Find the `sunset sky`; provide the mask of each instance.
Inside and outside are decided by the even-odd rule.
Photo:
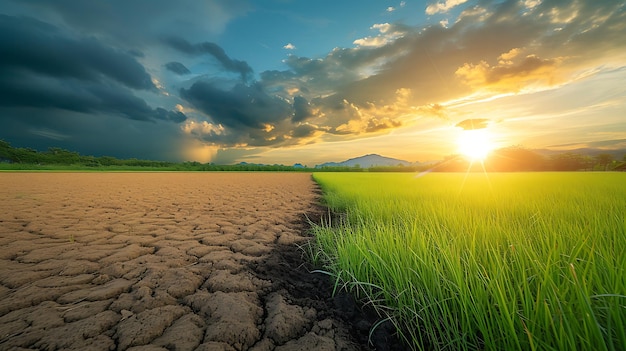
[[[626,6],[624,0],[519,0],[515,1],[465,0],[392,1],[216,0],[118,0],[96,1],[72,0],[7,0],[0,2],[0,137],[17,147],[32,147],[43,151],[54,145],[87,155],[182,161],[191,160],[228,164],[242,162],[314,165],[374,153],[410,161],[436,160],[457,152],[457,140],[466,120],[481,120],[496,146],[521,145],[528,148],[626,148]]]

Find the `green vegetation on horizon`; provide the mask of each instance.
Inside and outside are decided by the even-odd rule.
[[[419,176],[415,174],[365,174],[315,173],[314,178],[323,189],[325,202],[336,215],[330,222],[315,227],[314,259],[330,274],[336,277],[338,286],[346,288],[376,307],[383,316],[387,316],[415,349],[482,350],[624,350],[626,343],[626,173],[521,173],[469,174],[431,173]]]
[[[14,148],[7,142],[0,140],[0,170],[53,171],[312,171],[308,168],[279,165],[240,164],[228,165],[219,165],[210,163],[190,162],[177,163],[173,162],[135,159],[119,159],[109,156],[102,156],[98,157],[81,155],[78,153],[59,148],[50,148],[43,153],[31,148]]]
[[[521,147],[509,147],[496,150],[483,162],[471,162],[458,155],[452,155],[437,164],[425,164],[405,166],[376,166],[367,168],[342,166],[312,168],[300,165],[289,166],[276,164],[272,165],[243,163],[228,165],[190,161],[184,162],[174,162],[136,159],[120,159],[109,156],[87,156],[54,146],[43,152],[30,148],[14,148],[7,141],[0,140],[0,170],[79,171],[293,171],[308,172],[312,171],[323,172],[419,172],[428,170],[436,172],[441,172],[492,171],[593,171],[626,170],[626,154],[621,161],[614,160],[612,154],[600,154],[594,157],[566,152],[552,155],[548,158]]]

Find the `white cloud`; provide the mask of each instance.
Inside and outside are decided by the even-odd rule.
[[[379,47],[384,45],[387,44],[388,40],[387,38],[381,36],[378,36],[374,37],[367,37],[355,40],[354,40],[353,44],[364,47]]]
[[[220,124],[216,124],[210,123],[206,121],[197,122],[190,120],[180,127],[187,134],[207,135],[205,134],[213,135],[220,135],[225,132],[225,128]]]
[[[388,23],[382,23],[380,24],[375,24],[369,28],[373,30],[378,30],[380,34],[373,37],[369,36],[364,38],[357,39],[353,41],[353,44],[363,47],[380,47],[385,45],[401,37],[406,33],[398,30]]]
[[[380,24],[375,24],[369,28],[372,29],[378,29],[380,33],[385,33],[389,31],[391,27],[392,26],[388,23],[384,23]]]
[[[542,1],[543,0],[525,0],[524,3],[524,4],[528,9],[532,9],[539,5]]]
[[[445,2],[439,2],[428,5],[426,9],[426,14],[431,15],[439,13],[443,13],[447,12],[451,9],[468,1],[466,0],[445,0]]]
[[[391,6],[387,7],[386,11],[389,12],[393,12],[397,10],[399,6],[401,8],[405,7],[406,3],[405,1],[401,1],[398,7]]]
[[[291,43],[289,43],[285,45],[284,44],[283,48],[288,50],[292,50],[296,49],[296,46]]]

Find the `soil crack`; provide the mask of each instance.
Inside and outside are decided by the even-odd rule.
[[[50,350],[252,350],[256,351],[325,350],[402,350],[391,329],[379,327],[374,334],[375,344],[368,344],[369,329],[378,319],[364,311],[343,291],[332,297],[332,280],[323,274],[313,273],[300,247],[309,240],[307,218],[319,217],[319,189],[307,173],[7,173],[0,176],[0,188],[44,196],[25,196],[17,201],[0,201],[0,349],[36,348]]]

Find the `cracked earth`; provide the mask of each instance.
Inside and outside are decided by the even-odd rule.
[[[347,294],[332,295],[332,282],[323,274],[313,273],[299,247],[309,240],[306,218],[320,218],[319,191],[310,174],[296,173],[3,173],[0,180],[0,350],[40,349],[45,350],[278,350],[390,350],[401,349],[390,327],[383,324],[370,338],[369,331],[377,318],[362,311]]]

